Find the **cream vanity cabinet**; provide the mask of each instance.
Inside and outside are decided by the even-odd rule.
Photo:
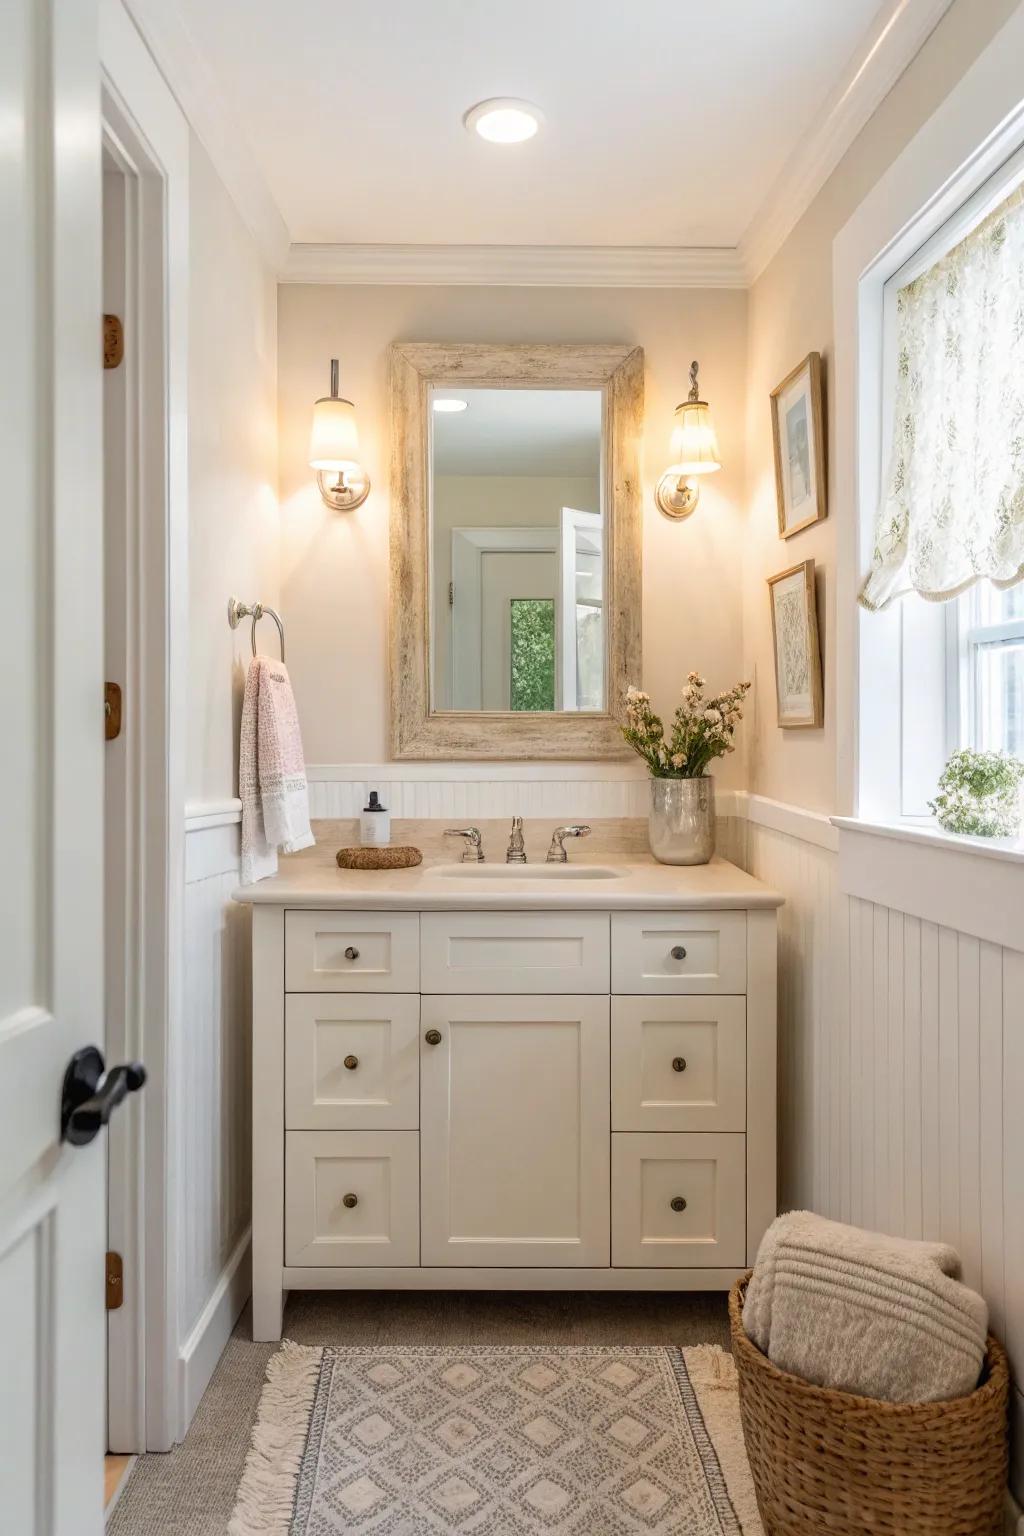
[[[701,909],[587,909],[529,909],[520,896],[508,909],[365,910],[254,897],[253,1223],[254,1329],[258,1340],[280,1337],[283,1297],[289,1288],[721,1289],[753,1260],[759,1238],[775,1213],[776,899],[736,870],[748,906]]]

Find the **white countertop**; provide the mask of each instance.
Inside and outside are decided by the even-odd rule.
[[[550,823],[538,824],[526,841],[531,863],[508,878],[492,874],[471,878],[476,866],[456,863],[461,846],[454,840],[441,844],[439,822],[425,832],[426,823],[397,823],[391,843],[410,843],[422,848],[424,863],[411,869],[368,871],[341,870],[334,861],[337,848],[354,843],[351,823],[319,823],[317,848],[281,859],[279,874],[234,892],[237,902],[313,908],[417,910],[745,909],[779,907],[783,897],[718,855],[706,866],[685,867],[660,864],[638,846],[642,836],[631,822],[595,822],[593,838],[566,842],[570,865],[581,868],[588,866],[615,871],[615,877],[554,879],[544,873],[544,851],[550,838]],[[507,823],[481,822],[488,869],[504,865],[504,843],[494,846],[507,831]]]

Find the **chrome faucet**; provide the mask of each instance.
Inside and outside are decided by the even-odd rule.
[[[523,832],[523,818],[517,815],[512,822],[512,828],[506,854],[506,863],[526,864],[527,860]]]
[[[591,826],[584,824],[572,824],[556,828],[546,857],[546,862],[557,863],[567,863],[567,855],[563,845],[563,839],[567,837],[582,838],[591,834]]]
[[[444,833],[446,837],[458,836],[465,839],[461,860],[463,862],[484,862],[484,855],[480,830],[476,827],[471,826],[463,829],[446,829]]]

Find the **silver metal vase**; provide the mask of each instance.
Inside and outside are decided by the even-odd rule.
[[[697,865],[709,863],[715,851],[715,815],[714,782],[710,776],[691,779],[652,778],[649,820],[649,838],[652,855],[661,863],[678,865]]]

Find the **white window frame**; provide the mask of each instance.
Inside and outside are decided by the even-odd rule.
[[[1010,178],[997,179],[1024,150],[1024,100],[1018,60],[1024,55],[1024,8],[1020,6],[878,183],[836,237],[832,256],[835,323],[835,399],[834,506],[837,525],[837,807],[840,814],[888,824],[904,821],[904,694],[914,680],[904,666],[902,603],[876,615],[863,610],[856,601],[871,564],[874,522],[884,472],[885,394],[884,346],[886,285],[916,259],[930,265],[929,242],[955,239],[956,218],[965,219],[964,230],[979,221],[978,207],[991,196],[994,206],[1009,192]],[[949,720],[951,703],[947,694],[943,715]],[[940,669],[951,687],[951,666]]]

